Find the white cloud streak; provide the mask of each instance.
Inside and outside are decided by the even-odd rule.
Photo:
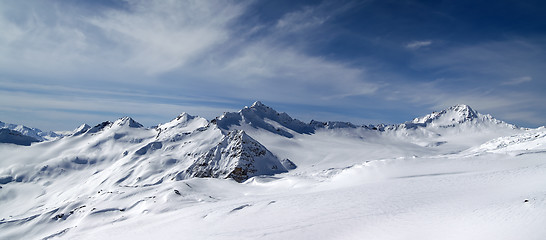
[[[301,10],[302,11],[291,12],[285,15],[277,21],[276,27],[278,31],[297,32],[308,29],[318,27],[326,22],[331,16],[323,14],[317,15],[317,7],[310,7],[308,6]]]
[[[524,77],[515,78],[504,82],[500,84],[503,85],[518,85],[524,83],[529,82],[533,80],[533,78],[529,76],[522,76]]]
[[[243,7],[235,4],[223,5],[208,1],[137,1],[132,2],[130,11],[111,10],[100,16],[92,18],[88,21],[103,31],[108,39],[115,42],[117,46],[125,50],[125,54],[121,57],[124,65],[130,68],[143,69],[152,74],[165,72],[183,66],[187,63],[201,57],[214,47],[228,40],[229,36],[228,24],[242,13]]]
[[[306,56],[298,53],[289,49],[278,48],[266,43],[267,44],[256,44],[248,47],[225,65],[224,71],[236,76],[236,78],[241,80],[240,84],[251,87],[263,96],[268,96],[267,92],[272,93],[277,96],[283,92],[292,92],[297,95],[287,94],[287,101],[292,101],[296,100],[292,96],[297,97],[298,93],[308,97],[312,101],[329,98],[331,95],[340,94],[368,95],[374,93],[377,89],[377,85],[365,81],[365,75],[363,70],[349,67],[339,63],[329,61],[323,58]],[[265,88],[261,91],[259,88]],[[260,87],[257,89],[253,86]]]
[[[414,41],[414,42],[407,43],[405,47],[413,50],[428,46],[432,44],[432,41]]]

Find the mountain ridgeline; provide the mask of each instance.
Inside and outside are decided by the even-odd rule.
[[[285,113],[280,113],[260,102],[255,102],[252,106],[244,108],[237,112],[228,112],[210,121],[203,118],[183,113],[171,121],[149,129],[129,117],[120,118],[114,122],[106,121],[91,127],[85,123],[72,132],[63,136],[57,136],[49,141],[34,136],[37,131],[29,134],[26,127],[19,127],[20,131],[5,128],[0,131],[0,142],[29,146],[38,152],[42,151],[35,161],[38,166],[0,172],[0,177],[6,181],[37,181],[46,176],[55,176],[90,168],[100,169],[93,177],[101,179],[102,184],[113,184],[123,186],[146,186],[158,184],[164,181],[181,180],[194,177],[205,178],[225,178],[242,182],[254,176],[279,174],[295,168],[296,164],[289,159],[281,158],[247,132],[259,132],[289,139],[324,131],[374,132],[387,135],[422,136],[439,136],[443,134],[442,129],[457,128],[459,132],[469,127],[473,132],[477,128],[517,129],[517,127],[495,119],[489,115],[482,115],[466,105],[459,105],[398,125],[359,126],[345,122],[325,122],[313,121],[306,123],[291,117]],[[124,175],[116,179],[109,178],[109,174],[120,170]],[[443,142],[439,141],[421,144],[425,146],[436,146]],[[49,148],[60,149],[54,155],[49,152]]]

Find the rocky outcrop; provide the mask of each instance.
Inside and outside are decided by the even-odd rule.
[[[262,175],[271,175],[288,171],[275,155],[274,155],[261,144],[249,136],[242,130],[230,131],[218,144],[218,145],[198,158],[186,171],[187,177],[203,177],[226,178],[231,178],[238,182],[242,182],[253,176]]]

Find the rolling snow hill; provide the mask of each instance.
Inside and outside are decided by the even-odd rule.
[[[171,121],[148,129],[129,117],[100,123],[92,127],[84,124],[62,138],[19,145],[0,143],[0,239],[158,239],[175,238],[204,239],[542,239],[546,237],[546,134],[544,127],[533,129],[520,128],[480,113],[465,105],[460,105],[397,125],[360,126],[341,122],[303,122],[258,102],[237,112],[226,113],[210,121],[184,112]],[[27,137],[15,131],[18,137]]]

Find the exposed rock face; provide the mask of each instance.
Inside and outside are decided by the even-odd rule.
[[[218,145],[203,155],[187,169],[186,173],[191,177],[204,177],[227,178],[231,178],[238,182],[242,182],[253,176],[262,175],[268,175],[285,172],[287,171],[278,158],[257,141],[253,139],[241,130],[235,130],[228,133],[221,141]]]
[[[101,123],[96,125],[93,127],[87,130],[86,133],[90,134],[99,132],[100,131],[101,131],[107,127],[111,126],[112,124],[113,123],[109,121],[105,121]]]

